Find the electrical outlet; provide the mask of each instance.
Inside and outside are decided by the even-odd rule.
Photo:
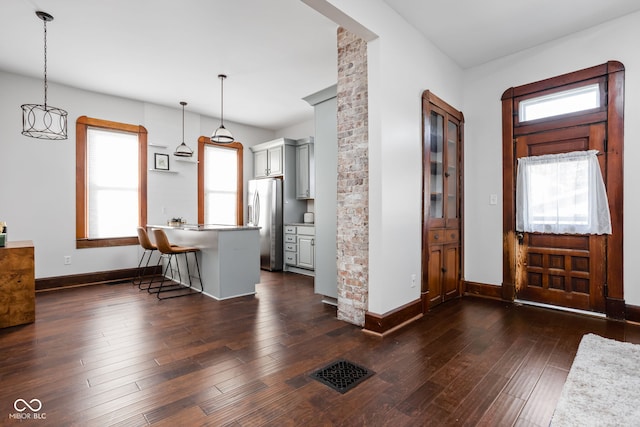
[[[71,256],[64,256],[64,265],[71,265]]]
[[[497,195],[497,194],[490,194],[490,205],[497,205],[497,200],[498,202]]]
[[[416,276],[417,275],[413,274],[411,276],[411,288],[414,288],[416,285]]]

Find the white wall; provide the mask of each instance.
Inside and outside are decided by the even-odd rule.
[[[308,120],[302,122],[276,131],[275,134],[275,138],[287,138],[296,140],[310,137],[315,135],[315,122],[313,117]],[[313,115],[313,108],[309,106],[309,110]]]
[[[136,267],[139,257],[138,246],[84,249],[75,249],[75,121],[80,115],[145,126],[149,142],[167,145],[167,149],[149,147],[149,167],[153,166],[153,152],[171,153],[182,140],[181,108],[177,101],[174,109],[49,83],[48,97],[50,104],[68,111],[68,139],[63,141],[50,141],[31,138],[21,135],[21,105],[25,103],[42,103],[42,81],[0,71],[0,190],[0,220],[8,222],[8,240],[33,240],[35,245],[36,277],[41,278]],[[172,216],[182,216],[193,222],[197,220],[197,164],[178,163],[172,155],[169,164],[178,174],[148,173],[148,221],[163,223]],[[225,124],[245,147],[245,179],[249,178],[253,168],[252,156],[248,147],[274,138],[275,132],[230,122]],[[217,119],[190,113],[187,106],[185,117],[185,141],[191,148],[197,149],[197,138],[201,135],[209,136],[219,124]],[[71,255],[72,265],[64,265],[62,258]]]
[[[383,2],[379,0],[329,0],[331,4],[379,37],[368,44],[369,114],[369,298],[368,311],[381,314],[420,298],[420,286],[410,287],[412,274],[421,276],[421,190],[422,181],[421,96],[423,91],[428,89],[457,108],[462,109],[462,70]]]
[[[635,119],[639,112],[640,59],[635,44],[640,38],[640,12],[544,45],[464,71],[459,68],[379,0],[310,0],[306,1],[349,29],[349,18],[379,36],[368,44],[369,77],[370,187],[370,252],[369,311],[381,314],[417,298],[420,292],[407,286],[409,274],[420,272],[420,244],[421,118],[420,93],[426,88],[463,112],[465,117],[465,280],[482,283],[500,285],[502,281],[502,183],[501,95],[508,88],[615,60],[621,61],[626,66],[624,176],[626,189],[640,181],[640,168],[633,167],[636,159],[640,159],[640,145],[634,143],[640,135],[640,122]],[[634,225],[635,213],[640,207],[640,200],[635,191],[625,191],[624,218],[625,299],[628,304],[640,305],[640,285],[632,266],[640,251],[634,243],[640,236],[640,226]],[[488,204],[491,193],[498,196],[498,205]]]
[[[465,211],[466,215],[465,250],[465,278],[470,281],[499,285],[502,281],[502,183],[501,95],[508,88],[601,64],[616,59],[625,65],[625,97],[624,192],[624,295],[627,304],[640,305],[640,284],[634,269],[634,262],[640,258],[640,249],[635,243],[640,237],[640,226],[635,223],[635,214],[640,208],[640,199],[634,185],[640,181],[640,169],[634,165],[640,158],[640,145],[636,143],[640,136],[640,122],[636,119],[640,113],[640,57],[637,53],[637,42],[640,38],[640,13],[636,13],[575,34],[492,62],[466,71],[464,75],[464,103],[462,109],[465,115]],[[499,205],[489,206],[489,194],[498,194]]]

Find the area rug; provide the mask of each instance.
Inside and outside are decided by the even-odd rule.
[[[616,341],[588,333],[582,339],[564,386],[551,423],[552,427],[577,426],[640,426],[640,345]]]

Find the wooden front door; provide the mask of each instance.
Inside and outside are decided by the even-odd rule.
[[[606,235],[581,235],[530,233],[518,233],[516,251],[516,295],[518,299],[534,301],[577,309],[601,312],[605,312],[604,287],[606,280]],[[605,125],[600,123],[543,132],[517,137],[515,152],[516,158],[588,150],[597,150],[602,154],[599,161],[603,177],[606,181],[605,158]]]
[[[606,313],[608,317],[625,319],[623,267],[623,180],[624,114],[624,65],[616,61],[610,61],[593,67],[508,89],[502,95],[503,183],[503,277],[501,289],[502,298],[508,300],[519,299]],[[517,158],[590,149],[600,151],[598,159],[606,189],[611,219],[611,234],[603,236],[591,235],[557,235],[542,233],[516,233],[516,186]],[[536,102],[542,98],[550,99],[567,90],[587,88],[597,87],[599,93],[597,105],[584,110],[540,117],[528,117],[521,103]]]

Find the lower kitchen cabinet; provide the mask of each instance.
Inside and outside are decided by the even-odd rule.
[[[315,269],[315,236],[299,235],[297,238],[297,243],[298,253],[297,266],[302,268]]]
[[[285,225],[285,245],[285,269],[293,271],[297,268],[308,270],[315,270],[315,227],[306,225]]]

